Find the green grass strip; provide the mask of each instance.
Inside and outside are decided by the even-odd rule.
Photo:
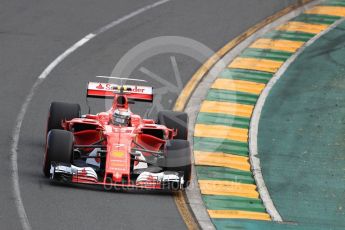
[[[264,35],[264,38],[268,38],[278,40],[282,40],[299,41],[306,42],[308,41],[316,35],[314,34],[298,32],[284,31],[274,30]]]
[[[249,172],[246,171],[242,171],[234,169],[232,169],[224,167],[202,166],[196,166],[196,170],[197,174],[199,180],[215,180],[226,181],[230,181],[238,183],[251,184],[255,184],[255,181],[250,170]]]
[[[202,198],[204,202],[207,207],[207,209],[214,210],[240,210],[244,211],[261,212],[266,212],[265,208],[261,200],[259,199],[244,198],[240,197],[230,196],[221,196],[203,195]]]
[[[341,0],[329,0],[324,2],[320,5],[335,6],[345,6],[345,1]]]
[[[292,54],[293,53],[281,51],[275,50],[263,49],[249,48],[248,48],[244,50],[244,51],[241,55],[241,57],[249,57],[261,59],[267,59],[277,61],[281,61],[285,62]]]
[[[246,142],[231,141],[231,140],[215,138],[195,137],[194,138],[194,150],[200,151],[215,152],[220,152],[232,154],[242,156],[248,156],[248,143]]]
[[[312,14],[303,14],[299,16],[298,16],[291,21],[296,21],[309,23],[316,24],[325,24],[329,25],[334,23],[336,21],[342,17],[326,15]]]
[[[226,90],[216,89],[210,89],[206,98],[207,100],[212,101],[232,102],[249,105],[255,105],[259,95],[255,94],[246,93],[237,91]]]
[[[272,77],[273,75],[274,74],[265,72],[248,70],[238,69],[232,69],[226,68],[228,69],[225,69],[220,73],[219,78],[231,79],[238,80],[244,80],[251,81],[259,83],[263,83],[266,84]]]
[[[243,128],[248,129],[249,127],[250,120],[249,118],[234,116],[225,114],[211,113],[202,113],[202,112],[198,114],[197,121],[198,124],[217,125],[232,126],[232,127]]]

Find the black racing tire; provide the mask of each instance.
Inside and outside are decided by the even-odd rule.
[[[171,129],[176,129],[177,131],[177,136],[174,137],[174,139],[187,140],[188,138],[188,121],[189,121],[187,113],[183,112],[169,111],[160,111],[158,114],[158,119],[157,123],[165,126]]]
[[[192,160],[191,157],[191,149],[189,141],[185,140],[169,140],[168,142],[167,140],[165,151],[164,170],[182,172],[182,173],[184,177],[184,183],[183,187],[186,188],[189,186],[191,179]]]
[[[73,154],[74,142],[74,138],[72,132],[71,132],[64,130],[53,129],[47,134],[46,149],[44,159],[43,168],[43,172],[46,177],[50,177],[50,170],[51,164],[52,162],[67,163],[71,163]]]
[[[63,129],[62,125],[61,127],[61,122],[64,120],[71,120],[71,119],[80,117],[80,106],[81,105],[72,103],[56,102],[52,102],[50,106],[49,113],[48,112],[47,128],[46,133],[53,129]]]

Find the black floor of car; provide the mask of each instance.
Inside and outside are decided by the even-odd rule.
[[[139,169],[135,169],[133,172],[133,174],[141,174],[143,172],[158,173],[162,171],[162,168],[155,166],[150,166],[147,168]]]

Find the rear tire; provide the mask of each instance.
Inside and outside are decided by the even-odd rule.
[[[182,173],[184,177],[184,183],[183,188],[185,188],[189,186],[191,178],[191,166],[192,162],[191,157],[191,150],[189,141],[183,140],[171,140],[166,142],[166,155],[164,163],[164,169],[169,171],[173,171],[182,172]]]
[[[164,125],[169,128],[172,129],[177,129],[177,136],[174,137],[174,139],[187,140],[188,138],[188,117],[187,113],[183,112],[167,111],[160,111],[158,114],[158,124]]]
[[[62,125],[61,127],[61,122],[64,120],[71,120],[71,119],[80,117],[80,105],[78,104],[67,103],[59,102],[52,102],[50,106],[48,117],[46,134],[47,133],[53,129],[63,129]]]
[[[66,163],[71,163],[73,154],[73,146],[74,138],[72,133],[68,131],[62,130],[53,129],[48,133],[47,138],[46,150],[44,158],[43,168],[43,172],[46,177],[50,177],[50,171],[51,163],[55,161],[55,162]]]

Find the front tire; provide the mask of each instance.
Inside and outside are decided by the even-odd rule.
[[[64,129],[61,125],[62,121],[65,120],[70,120],[74,118],[80,117],[80,106],[81,105],[72,103],[56,102],[52,102],[50,106],[48,117],[46,134],[47,133],[53,129]]]
[[[189,141],[183,140],[171,140],[166,142],[166,153],[164,165],[164,169],[168,171],[175,171],[180,172],[183,174],[184,178],[184,183],[183,188],[185,188],[189,186],[191,179],[191,167],[192,163],[191,156],[191,150]]]
[[[62,130],[53,129],[48,133],[47,138],[46,150],[44,158],[43,168],[43,172],[46,177],[50,177],[50,170],[51,164],[52,162],[67,163],[71,163],[73,154],[73,148],[74,138],[72,133],[68,131]]]

